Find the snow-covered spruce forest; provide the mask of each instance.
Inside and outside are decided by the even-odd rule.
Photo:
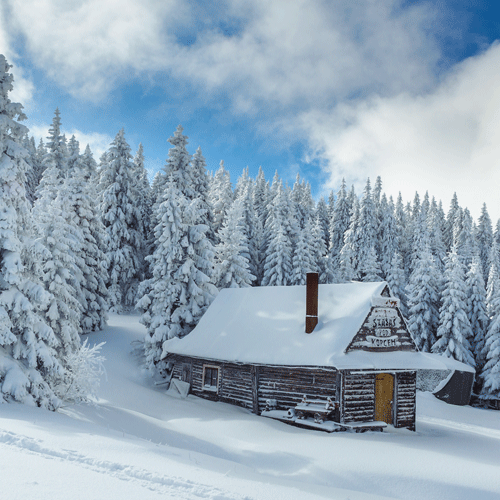
[[[147,365],[152,371],[163,372],[162,345],[166,339],[189,334],[220,289],[229,287],[303,285],[307,271],[319,271],[321,283],[386,280],[401,304],[417,348],[451,357],[477,368],[475,391],[481,400],[500,398],[500,220],[494,229],[485,204],[477,222],[454,196],[446,213],[440,200],[416,193],[411,203],[385,195],[380,177],[373,186],[368,179],[362,194],[342,183],[337,192],[315,202],[309,185],[298,177],[292,188],[282,181],[277,172],[270,182],[261,169],[254,180],[245,168],[234,187],[222,161],[215,174],[207,173],[205,160],[199,147],[192,155],[181,125],[168,140],[166,164],[149,185],[141,145],[134,156],[121,129],[107,151],[96,161],[89,147],[81,148],[76,139],[61,135],[61,116],[57,109],[47,139],[37,144],[23,123],[22,105],[10,102],[13,79],[8,62],[0,55],[0,227],[1,263],[0,286],[0,401],[19,401],[56,410],[64,400],[81,401],[91,395],[103,367],[98,345],[90,348],[81,336],[104,328],[108,311],[123,312],[137,308],[148,333],[144,342]]]

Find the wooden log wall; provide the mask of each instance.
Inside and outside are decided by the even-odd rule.
[[[343,423],[370,421],[374,421],[375,405],[375,374],[366,374],[362,372],[344,372],[342,387],[342,395]]]
[[[168,354],[167,361],[174,363],[172,377],[182,379],[182,365],[185,363],[191,363],[191,393],[199,397],[212,400],[225,402],[247,408],[253,410],[252,383],[252,367],[248,365],[206,360],[173,354]],[[203,365],[207,365],[220,368],[219,377],[218,392],[202,390]]]
[[[279,409],[285,409],[293,407],[299,403],[305,394],[312,399],[317,398],[326,400],[327,397],[336,398],[336,379],[337,371],[333,368],[328,367],[320,368],[316,368],[273,366],[264,365],[258,367],[259,371],[259,385],[258,389],[259,403],[259,411],[265,410],[266,400],[273,399],[277,401]]]
[[[226,402],[247,408],[248,409],[252,410],[253,406],[252,389],[252,384],[251,365],[240,365],[223,362],[223,371],[219,394],[220,400]]]
[[[338,398],[336,381],[337,371],[332,367],[316,368],[269,366],[260,366],[203,360],[198,358],[192,358],[174,354],[169,354],[166,359],[174,364],[172,378],[182,378],[182,364],[191,362],[191,393],[199,397],[226,402],[247,408],[257,413],[264,410],[268,399],[275,399],[279,409],[287,409],[293,407],[301,401],[304,395],[314,399]],[[202,390],[203,364],[220,367],[220,375],[218,393]]]
[[[395,420],[394,427],[404,427],[415,431],[416,411],[416,371],[396,373],[395,401],[397,401]]]
[[[260,412],[265,409],[267,400],[272,399],[277,400],[277,409],[285,409],[296,406],[306,394],[311,399],[325,399],[330,397],[340,402],[341,422],[346,423],[373,421],[375,412],[375,384],[376,372],[346,371],[341,373],[331,367],[318,367],[310,368],[261,365],[259,366],[206,360],[171,354],[166,359],[174,364],[172,377],[182,379],[183,364],[191,364],[191,393],[202,398],[225,402],[244,407],[254,412]],[[395,373],[394,402],[394,427],[405,427],[415,431],[416,395],[416,371]],[[202,390],[203,365],[217,366],[220,370],[218,392]]]

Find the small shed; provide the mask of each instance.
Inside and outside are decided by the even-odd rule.
[[[307,408],[330,408],[325,417],[344,428],[383,423],[415,430],[417,371],[470,373],[470,387],[464,386],[463,391],[470,397],[474,370],[461,363],[436,355],[418,352],[400,311],[398,299],[392,296],[386,282],[317,285],[317,275],[308,275],[308,286],[262,287],[222,290],[192,332],[182,339],[172,339],[165,342],[163,354],[174,377],[190,384],[190,392],[199,397],[225,402],[245,407],[257,414],[276,415],[295,420],[298,413],[303,418]],[[322,423],[322,411],[315,412],[317,422]]]

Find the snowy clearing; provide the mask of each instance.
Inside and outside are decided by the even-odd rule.
[[[155,387],[131,343],[142,339],[145,330],[138,322],[138,316],[112,315],[105,331],[90,336],[91,343],[106,342],[102,351],[106,358],[107,377],[102,380],[98,404],[67,406],[56,413],[17,404],[0,406],[0,486],[2,497],[10,500],[30,498],[58,500],[70,498],[103,499],[276,499],[332,498],[339,499],[498,499],[500,494],[500,412],[447,405],[426,392],[417,394],[417,432],[388,428],[385,432],[357,434],[343,433],[326,434],[293,427],[252,414],[246,410],[225,404],[206,401],[190,396],[185,401],[167,396],[163,387]]]

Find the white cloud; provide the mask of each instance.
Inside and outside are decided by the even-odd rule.
[[[25,37],[27,51],[35,65],[43,70],[60,85],[66,88],[75,95],[89,99],[98,99],[106,95],[114,86],[118,78],[127,78],[130,71],[134,73],[147,70],[161,68],[163,49],[169,37],[164,32],[165,27],[180,21],[184,14],[183,2],[173,0],[146,0],[139,2],[132,0],[88,0],[84,1],[52,0],[10,0],[10,30]]]
[[[83,132],[77,129],[65,130],[63,126],[61,133],[66,135],[67,139],[74,135],[80,144],[80,151],[83,152],[88,143],[97,162],[100,157],[109,147],[114,138],[106,134],[95,132]],[[41,139],[46,143],[50,125],[42,124],[28,124],[30,131],[30,136],[34,137],[37,143]]]
[[[330,103],[355,93],[375,90],[390,95],[402,89],[420,90],[432,83],[434,67],[440,55],[427,29],[435,15],[425,4],[402,7],[402,0],[359,1],[341,0],[334,2],[303,0],[256,0],[252,2],[237,0],[215,2],[202,10],[190,2],[179,0],[85,0],[81,1],[55,0],[9,0],[12,29],[23,36],[34,64],[75,95],[96,99],[104,97],[119,81],[141,73],[156,74],[166,71],[185,81],[199,85],[207,91],[228,91],[236,111],[246,113],[268,108],[271,103],[279,106],[306,106]],[[192,45],[178,44],[178,35],[186,34],[194,39]],[[229,36],[218,26],[222,23],[236,26],[236,32]]]
[[[301,117],[303,130],[309,137],[314,150],[314,156],[323,160],[330,177],[328,188],[337,187],[342,176],[361,187],[369,175],[372,179],[381,174],[386,192],[395,196],[400,190],[406,200],[411,200],[416,190],[422,195],[426,190],[442,200],[446,209],[455,191],[461,205],[469,208],[476,219],[480,215],[481,204],[486,201],[491,217],[500,217],[498,190],[500,183],[500,90],[498,83],[500,76],[500,45],[494,45],[487,52],[463,62],[431,93],[416,96],[405,93],[386,98],[376,98],[353,105],[341,105],[331,114],[318,111],[308,112]]]
[[[9,97],[12,102],[20,102],[25,107],[25,111],[30,109],[34,92],[34,84],[25,74],[22,68],[16,64],[17,57],[11,47],[10,37],[6,29],[7,25],[5,21],[4,12],[1,5],[0,8],[0,53],[5,56],[8,62],[12,67],[10,71],[14,76],[14,88]]]

